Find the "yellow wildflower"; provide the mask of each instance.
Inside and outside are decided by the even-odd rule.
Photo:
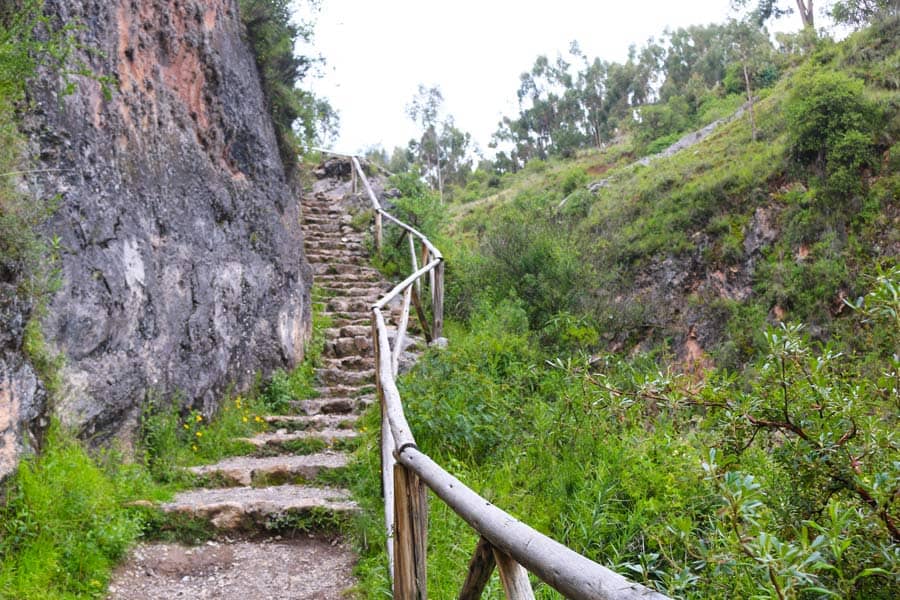
[[[201,422],[203,420],[203,416],[201,414],[197,414],[196,417],[195,416],[197,422]]]
[[[248,417],[247,416],[243,416],[242,419],[243,422],[246,423],[249,421]]]
[[[263,419],[258,415],[256,415],[254,420],[258,423],[264,422],[263,421]]]
[[[186,423],[184,424],[183,425],[184,429],[190,429],[190,426]]]
[[[197,431],[196,434],[197,438],[202,437],[203,433],[202,431]]]
[[[196,452],[197,450],[198,452],[198,446],[196,445],[192,445],[192,450]]]

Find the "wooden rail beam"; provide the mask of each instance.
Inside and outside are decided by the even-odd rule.
[[[394,473],[396,460],[394,456],[394,442],[388,413],[388,409],[381,379],[381,371],[375,368],[375,387],[382,414],[380,435],[382,490],[384,505],[384,516],[389,573],[393,582],[394,576],[394,481]],[[374,319],[372,323],[373,337],[373,350],[376,368],[380,363],[380,355],[382,351],[379,347],[377,323]]]
[[[397,453],[398,463],[418,474],[429,488],[474,529],[486,538],[494,548],[504,553],[571,600],[668,600],[667,597],[598,564],[533,529],[487,501],[443,469],[429,457],[414,447],[405,447]]]
[[[378,376],[378,388],[382,398],[385,412],[389,423],[392,441],[395,449],[401,449],[405,447],[415,447],[415,441],[403,411],[399,393],[391,371],[390,348],[384,317],[379,309],[374,309],[372,313],[374,318],[373,323],[377,336],[374,343],[378,351],[376,369]]]

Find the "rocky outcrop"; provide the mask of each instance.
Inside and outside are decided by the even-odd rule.
[[[104,89],[103,79],[74,77],[75,93],[60,97],[63,82],[46,76],[30,90],[35,109],[26,124],[43,168],[54,169],[32,182],[36,194],[59,197],[58,209],[47,225],[47,234],[59,238],[61,287],[51,300],[43,328],[52,349],[65,354],[64,387],[56,407],[63,420],[80,428],[84,435],[101,438],[130,429],[149,395],[178,397],[182,403],[210,412],[228,386],[245,387],[257,373],[293,365],[301,358],[310,323],[309,294],[311,271],[304,257],[298,200],[287,185],[251,51],[243,40],[236,0],[47,0],[45,8],[62,22],[84,24],[77,34],[91,51],[80,56],[97,76],[107,79],[110,95]]]
[[[39,421],[43,407],[44,396],[34,372],[22,353],[22,344],[26,319],[31,309],[10,284],[0,282],[0,350],[0,479],[13,471],[23,450],[31,444],[30,429],[40,429]]]

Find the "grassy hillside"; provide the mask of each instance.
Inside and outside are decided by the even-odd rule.
[[[898,79],[900,24],[895,18],[837,44],[826,43],[794,64],[755,104],[756,141],[745,116],[719,128],[701,144],[644,166],[635,163],[641,146],[628,139],[570,160],[530,161],[520,173],[474,178],[449,207],[451,224],[442,230],[427,218],[436,208],[418,191],[399,204],[426,223],[447,257],[450,349],[431,352],[400,384],[418,445],[479,492],[515,515],[586,555],[678,598],[891,598],[900,595],[900,463],[895,433],[900,405],[900,292],[900,209],[900,83]],[[435,498],[430,521],[429,590],[436,597],[454,597],[477,538]],[[377,517],[367,522],[361,585],[373,598],[388,591]],[[371,413],[368,455],[360,461],[357,488],[375,516],[379,514],[377,414]],[[739,97],[723,97],[716,118],[742,104]],[[537,584],[538,598],[557,598],[555,592]],[[501,597],[495,581],[487,597]]]
[[[537,297],[547,301],[540,282],[525,281],[515,269],[522,268],[553,287],[558,300],[533,315],[539,321],[560,310],[575,311],[589,319],[610,347],[647,349],[666,340],[679,353],[690,332],[722,364],[736,366],[761,349],[762,338],[754,334],[768,321],[797,320],[813,326],[817,337],[826,338],[844,309],[842,298],[858,298],[875,263],[895,258],[900,250],[897,216],[900,93],[893,73],[898,61],[896,19],[838,45],[827,45],[787,74],[755,104],[757,140],[753,142],[747,115],[721,127],[701,144],[641,167],[627,139],[602,151],[589,152],[572,161],[530,162],[522,172],[506,177],[502,191],[485,199],[454,206],[455,220],[449,234],[492,263],[472,273],[470,262],[450,261],[463,279],[477,278],[450,302],[464,316],[472,307],[473,289],[493,283],[499,290],[511,287],[527,304]],[[861,110],[871,139],[852,175],[856,185],[842,186],[797,156],[788,114],[798,88],[836,72],[844,83],[865,82]],[[559,257],[532,266],[512,263],[503,253],[519,243],[514,252],[535,251],[542,244],[560,245],[559,254],[586,264],[583,268],[565,267]],[[733,95],[719,101],[719,113],[741,104]],[[604,182],[596,194],[586,190],[587,182]]]

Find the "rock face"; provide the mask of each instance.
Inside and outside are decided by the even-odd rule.
[[[21,346],[27,314],[32,309],[21,301],[13,286],[7,283],[0,283],[0,479],[14,470],[20,454],[29,441],[29,431],[32,427],[39,428],[40,423],[34,422],[40,417],[45,396],[39,388],[36,375],[22,354]]]
[[[31,90],[36,109],[26,125],[44,168],[55,170],[32,182],[36,194],[61,198],[46,231],[59,239],[62,288],[53,296],[43,327],[52,349],[65,354],[64,389],[55,410],[85,435],[102,438],[130,429],[149,395],[178,398],[184,404],[210,411],[228,386],[245,387],[257,373],[292,365],[301,359],[309,328],[311,271],[304,256],[298,200],[287,185],[252,54],[244,40],[236,0],[46,0],[46,10],[65,22],[85,25],[77,34],[94,52],[81,56],[94,73],[112,80],[110,98],[96,79],[73,77],[75,92],[60,99],[61,81],[45,79]]]

